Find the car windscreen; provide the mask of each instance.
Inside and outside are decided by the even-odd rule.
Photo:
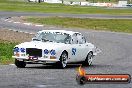
[[[71,37],[70,35],[66,33],[56,32],[53,33],[49,32],[43,32],[41,33],[37,33],[33,39],[33,41],[37,41],[50,42],[64,43],[70,43]]]

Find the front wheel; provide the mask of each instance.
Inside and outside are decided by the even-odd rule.
[[[26,62],[17,60],[16,58],[15,60],[15,65],[19,68],[25,68],[26,64]]]
[[[59,64],[59,68],[60,68],[64,69],[67,65],[67,62],[68,56],[66,52],[63,52],[61,55],[60,60],[58,64]]]
[[[86,66],[88,66],[92,65],[93,55],[93,53],[91,52],[89,52],[84,62],[85,67]]]

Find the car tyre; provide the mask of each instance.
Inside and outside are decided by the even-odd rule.
[[[60,60],[58,64],[60,64],[57,66],[60,66],[58,67],[62,69],[66,68],[67,64],[67,62],[68,56],[66,52],[63,52],[60,57]]]
[[[17,60],[16,58],[15,60],[15,65],[19,68],[25,68],[26,64],[26,62]]]
[[[93,56],[93,52],[89,52],[84,62],[84,66],[88,66],[92,65]]]

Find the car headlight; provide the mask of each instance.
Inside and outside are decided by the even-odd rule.
[[[51,50],[50,53],[51,55],[55,55],[56,54],[55,50]]]
[[[23,54],[26,50],[25,48],[20,48],[20,50]]]
[[[44,54],[48,54],[49,52],[46,48],[44,51]]]
[[[19,48],[17,47],[16,47],[12,50],[15,52],[19,52]]]

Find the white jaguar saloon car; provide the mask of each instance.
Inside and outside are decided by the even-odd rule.
[[[81,64],[87,65],[87,66],[92,64],[93,56],[97,55],[100,51],[100,50],[91,43],[86,41],[85,37],[81,34],[82,33],[77,32],[62,30],[41,30],[43,31],[39,31],[32,39],[33,40],[29,42],[25,42],[15,46],[13,50],[14,51],[14,55],[11,57],[15,58],[15,65],[19,68],[24,68],[28,62],[33,63],[40,63],[44,64],[49,63],[54,63],[60,68],[65,68],[67,65],[67,63],[76,62],[84,62]]]

